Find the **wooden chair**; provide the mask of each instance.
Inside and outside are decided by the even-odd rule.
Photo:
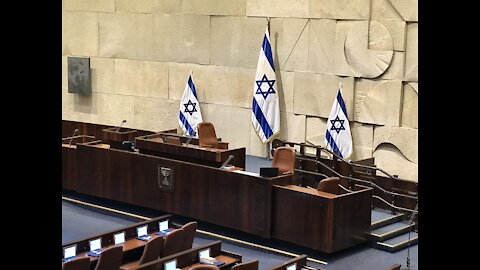
[[[181,227],[183,229],[184,233],[182,250],[187,250],[192,248],[195,235],[197,227],[197,222],[193,221],[186,224]]]
[[[164,257],[183,251],[182,249],[184,245],[183,243],[184,231],[184,230],[180,228],[175,230],[168,234],[165,238],[163,248],[160,257]]]
[[[216,265],[201,264],[200,265],[196,265],[191,267],[189,270],[219,270],[219,267],[215,266]]]
[[[386,270],[399,270],[401,269],[401,265],[399,264],[394,264],[390,266],[385,269]]]
[[[198,124],[198,130],[199,146],[202,147],[206,147],[220,149],[228,149],[228,143],[218,141],[213,124],[209,122],[203,122]]]
[[[121,246],[113,246],[108,248],[107,248],[101,252],[96,266],[94,270],[119,270],[119,268],[122,262],[123,256],[123,247]]]
[[[321,180],[318,185],[317,188],[318,191],[321,191],[334,194],[340,194],[340,186],[339,188],[340,182],[340,178],[338,177],[330,177]]]
[[[89,270],[90,268],[90,258],[88,257],[78,257],[65,262],[62,265],[62,270]]]
[[[120,267],[120,270],[127,270],[132,269],[142,264],[155,260],[159,258],[162,251],[163,246],[164,242],[164,238],[160,236],[156,236],[152,238],[146,243],[141,259],[137,261],[135,261],[125,264]]]
[[[277,147],[274,152],[274,154],[272,162],[272,167],[278,167],[280,175],[285,174],[293,173],[295,168],[295,149],[290,147]]]
[[[230,269],[233,270],[258,270],[259,264],[259,260],[252,260],[252,261],[241,263],[235,265]]]

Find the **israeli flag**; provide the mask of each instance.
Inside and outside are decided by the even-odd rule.
[[[256,73],[253,91],[252,116],[252,124],[262,143],[266,143],[273,139],[279,132],[280,128],[280,116],[279,103],[275,71],[272,51],[270,43],[269,32],[267,27],[260,52]]]
[[[348,159],[352,153],[352,140],[350,128],[348,119],[347,112],[344,100],[342,96],[342,85],[340,81],[340,86],[333,104],[327,123],[325,141],[326,148],[336,153],[341,157],[345,159]]]
[[[197,127],[199,123],[203,122],[203,121],[195,87],[192,76],[191,71],[189,75],[181,101],[180,100],[179,124],[184,133],[189,136],[197,137]]]

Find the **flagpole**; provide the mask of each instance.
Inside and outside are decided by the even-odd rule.
[[[270,142],[267,142],[266,145],[266,160],[270,160]]]
[[[270,160],[270,142],[267,142],[266,145],[266,160]],[[269,33],[270,35],[270,19],[271,21],[270,17],[266,17],[267,21],[268,34]]]

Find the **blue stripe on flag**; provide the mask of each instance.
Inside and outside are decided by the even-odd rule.
[[[337,100],[340,105],[341,108],[345,116],[348,120],[348,117],[346,108],[345,103],[341,94],[340,89],[337,94]]]
[[[268,40],[267,36],[265,34],[262,46],[264,52],[267,59],[268,60],[273,71],[275,71],[273,59],[272,54],[271,46],[269,41]]]
[[[180,110],[179,117],[182,123],[185,127],[187,130],[189,134],[189,135],[194,136],[196,136],[196,133],[191,126],[187,120],[184,116]]]
[[[327,129],[326,134],[326,138],[328,142],[333,150],[333,152],[337,153],[339,156],[343,158],[343,156],[335,142],[329,131]]]
[[[192,76],[189,76],[188,83],[189,86],[195,97],[198,101],[198,98],[196,92],[195,86],[191,77]]]
[[[256,118],[262,129],[264,134],[267,139],[271,136],[273,135],[272,129],[270,127],[267,120],[264,115],[255,98],[253,98],[252,110]]]

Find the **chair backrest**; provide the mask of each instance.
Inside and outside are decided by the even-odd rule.
[[[399,270],[401,269],[401,265],[399,264],[394,264],[390,266],[385,269],[386,270]]]
[[[252,261],[241,263],[238,264],[232,267],[231,270],[258,270],[259,262],[259,260],[252,260]]]
[[[339,194],[340,192],[340,188],[339,186],[340,182],[340,178],[338,177],[330,177],[321,180],[318,185],[317,188],[318,191],[321,191],[334,194]]]
[[[173,231],[166,236],[164,242],[163,248],[160,257],[165,257],[176,253],[182,251],[183,244],[184,230],[180,228]]]
[[[218,148],[218,141],[213,124],[209,122],[203,122],[198,124],[198,130],[199,146],[202,147],[207,147]]]
[[[94,270],[118,270],[122,262],[123,256],[123,247],[121,246],[114,246],[107,248],[101,252],[96,266]]]
[[[273,158],[272,163],[272,167],[278,167],[279,169],[279,174],[281,175],[289,172],[293,173],[295,165],[295,149],[290,147],[286,147],[282,146],[284,147],[278,147],[275,149]]]
[[[182,250],[184,250],[191,249],[192,248],[195,235],[197,227],[197,223],[198,222],[194,221],[186,224],[181,227],[184,231],[184,235],[183,242]]]
[[[147,242],[144,250],[142,256],[139,261],[139,264],[142,264],[158,259],[162,251],[164,242],[164,238],[160,236],[155,236]]]
[[[219,270],[219,267],[218,267],[214,265],[202,264],[200,264],[198,265],[193,266],[189,269],[192,270]]]
[[[90,268],[90,258],[88,257],[78,257],[63,263],[62,266],[62,270],[89,270]]]

